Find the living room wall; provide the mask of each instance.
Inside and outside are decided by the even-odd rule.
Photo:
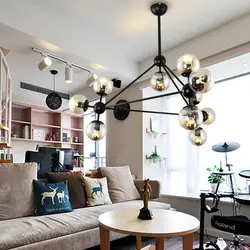
[[[107,135],[106,140],[107,156],[107,166],[113,166],[129,164],[132,174],[136,175],[138,178],[142,178],[143,174],[142,147],[142,113],[130,113],[127,119],[123,121],[116,120],[113,114],[113,111],[107,111],[106,117]],[[130,100],[138,99],[142,98],[142,92],[138,86],[136,86],[128,89],[120,96],[115,99],[114,103],[121,99],[129,101]],[[132,109],[142,109],[142,102],[131,104]]]

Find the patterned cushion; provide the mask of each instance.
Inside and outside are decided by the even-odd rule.
[[[84,177],[85,188],[87,196],[87,200],[88,206],[94,206],[99,205],[110,204],[112,203],[109,196],[107,185],[107,179],[105,178],[92,178]]]
[[[33,182],[34,186],[35,193],[36,207],[36,215],[42,215],[58,213],[67,212],[71,212],[72,208],[69,199],[69,194],[68,189],[67,182],[62,182],[53,184],[45,183],[34,180]]]

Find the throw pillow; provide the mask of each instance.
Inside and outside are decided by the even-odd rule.
[[[21,217],[34,215],[35,211],[34,199],[33,186],[32,184],[33,180],[37,178],[37,163],[24,163],[20,164],[14,163],[1,163],[0,166],[0,220],[12,219]]]
[[[88,206],[94,206],[99,205],[110,204],[112,203],[109,196],[107,184],[107,179],[105,178],[92,178],[84,177],[85,189],[86,190]]]
[[[127,166],[115,167],[103,167],[98,169],[102,176],[107,178],[109,194],[111,199],[113,203],[117,203],[131,200],[140,199],[141,197],[139,193],[134,184],[133,178],[131,174],[129,166],[125,165]]]
[[[84,187],[84,183],[83,176],[82,172],[48,172],[47,175],[48,182],[51,183],[63,182],[67,181],[68,185],[69,194],[69,198],[71,205],[73,209],[85,207],[87,206],[87,200]]]
[[[35,193],[36,207],[36,215],[44,215],[57,213],[68,212],[72,211],[72,208],[69,199],[69,195],[68,191],[67,182],[62,182],[53,184],[45,183],[34,180],[33,182],[34,186]]]

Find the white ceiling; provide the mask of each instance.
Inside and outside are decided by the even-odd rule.
[[[108,0],[104,1],[96,0],[42,0],[24,0],[20,1],[12,0],[1,0],[0,17],[0,22],[29,35],[33,39],[25,44],[28,49],[34,42],[37,46],[60,56],[65,56],[75,62],[109,75],[121,77],[125,81],[131,80],[138,75],[138,63],[155,54],[157,45],[156,37],[156,19],[149,10],[151,0]],[[191,0],[187,1],[181,0],[168,0],[169,10],[162,20],[163,42],[163,49],[166,50],[239,17],[250,11],[250,1],[244,0],[236,0],[232,1],[224,0]],[[16,38],[9,42],[18,44],[20,40]]]

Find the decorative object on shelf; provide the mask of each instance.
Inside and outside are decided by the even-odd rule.
[[[68,137],[67,133],[63,133],[63,142],[67,142],[68,141]]]
[[[177,69],[180,74],[187,79],[185,84],[166,64],[166,58],[162,55],[161,32],[161,17],[168,11],[168,6],[164,3],[155,3],[151,5],[151,12],[157,17],[158,25],[158,54],[154,59],[153,64],[123,89],[114,95],[105,103],[102,102],[103,95],[104,96],[111,93],[113,86],[112,81],[106,78],[98,78],[93,85],[94,91],[100,96],[100,100],[93,106],[88,104],[86,97],[82,96],[82,101],[74,102],[73,106],[81,109],[82,113],[88,109],[89,107],[94,109],[94,111],[97,115],[97,120],[94,121],[89,125],[92,129],[88,135],[91,140],[100,140],[105,136],[106,132],[105,125],[99,121],[100,115],[104,113],[107,110],[113,110],[117,112],[127,111],[128,107],[124,105],[169,96],[180,95],[186,105],[179,113],[131,109],[130,112],[140,112],[158,114],[175,115],[179,117],[180,126],[189,131],[189,139],[192,144],[198,146],[203,145],[207,139],[206,131],[200,126],[203,124],[207,125],[212,123],[215,119],[215,114],[213,110],[207,108],[202,110],[199,109],[196,105],[200,103],[203,94],[211,90],[214,84],[213,78],[209,71],[210,70],[200,68],[200,62],[194,55],[188,54],[182,55],[177,61]],[[175,86],[176,90],[175,92],[168,93],[140,99],[124,102],[121,107],[120,102],[110,105],[111,102],[151,70],[156,67],[158,68],[156,73],[151,78],[150,84],[153,89],[159,92],[167,90],[171,83]],[[73,112],[77,108],[72,108],[70,104],[70,108]],[[97,136],[93,136],[94,133],[99,135]],[[177,84],[177,83],[181,85],[181,89]]]
[[[79,143],[79,139],[76,135],[74,138],[74,143]]]
[[[162,160],[162,158],[158,155],[156,145],[154,148],[154,152],[149,156],[146,155],[146,159],[149,160],[150,160],[154,163],[156,163]]]
[[[155,133],[155,131],[153,129],[152,122],[152,118],[150,118],[149,121],[149,128],[146,128],[146,133]]]
[[[27,125],[26,124],[23,128],[23,138],[28,139],[29,139],[29,126]]]
[[[39,140],[44,141],[45,139],[45,130],[41,129],[39,129],[35,128],[34,130],[33,128],[33,140]]]
[[[56,76],[58,73],[58,71],[54,70],[52,70],[50,71],[53,76],[53,82],[54,88],[54,92],[51,92],[46,98],[46,104],[50,109],[55,110],[59,109],[60,108],[62,104],[62,100],[61,96],[57,93],[55,91],[55,83],[56,85],[55,80]]]
[[[72,137],[70,135],[68,138],[68,142],[72,143]]]
[[[148,204],[152,191],[151,184],[150,186],[149,179],[145,179],[144,182],[143,186],[140,189],[142,195],[143,203],[144,207],[140,209],[140,214],[139,212],[138,218],[144,220],[149,220],[153,219],[153,215],[151,210],[148,208]]]
[[[220,168],[215,166],[214,167],[213,169],[209,168],[205,169],[209,172],[208,181],[210,183],[211,187],[211,192],[215,192],[218,182],[219,178],[218,179],[219,175],[217,174],[212,173],[215,171],[220,171]],[[223,182],[225,182],[225,178],[223,176],[220,180],[221,184]]]

